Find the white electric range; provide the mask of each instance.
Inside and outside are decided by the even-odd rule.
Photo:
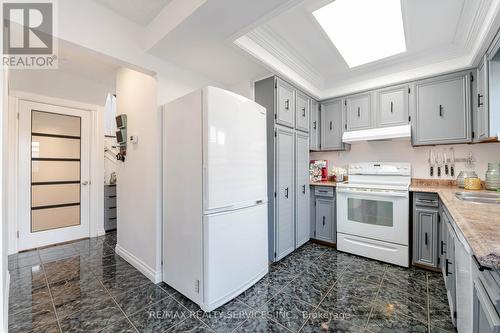
[[[349,178],[347,183],[337,185],[337,246],[338,250],[382,261],[406,267],[409,267],[409,188],[411,181],[411,165],[407,163],[379,162],[350,164],[348,170]]]

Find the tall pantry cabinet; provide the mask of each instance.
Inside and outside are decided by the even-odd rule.
[[[267,111],[267,143],[268,165],[268,195],[269,201],[268,208],[269,260],[274,262],[281,259],[309,240],[310,232],[310,204],[309,169],[309,127],[311,111],[311,100],[308,96],[278,77],[271,77],[255,83],[255,101],[265,107]]]

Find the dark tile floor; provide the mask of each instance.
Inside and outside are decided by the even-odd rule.
[[[124,260],[114,253],[116,234],[112,233],[101,237],[10,256],[9,263],[11,278],[9,309],[9,332],[249,332],[453,332],[442,277],[438,274],[416,269],[405,269],[338,252],[331,248],[309,243],[270,268],[270,273],[255,285],[232,301],[210,313],[204,313],[193,303],[164,283],[155,285]]]

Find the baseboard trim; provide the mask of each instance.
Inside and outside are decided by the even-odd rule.
[[[141,260],[117,244],[115,250],[116,253],[142,273],[148,278],[155,284],[161,282],[161,272],[158,272],[147,265]]]
[[[105,229],[98,229],[97,231],[97,235],[98,237],[101,236],[105,235],[106,232]]]
[[[3,306],[4,312],[5,313],[1,314],[3,317],[3,324],[2,331],[4,332],[8,332],[8,307],[9,303],[10,277],[10,272],[7,272],[6,277],[5,285],[4,287],[5,289],[3,302],[4,308]]]

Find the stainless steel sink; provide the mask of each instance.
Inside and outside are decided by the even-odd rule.
[[[500,204],[500,194],[498,193],[486,193],[480,192],[482,193],[466,192],[456,192],[455,195],[458,199],[465,201],[479,203]]]

